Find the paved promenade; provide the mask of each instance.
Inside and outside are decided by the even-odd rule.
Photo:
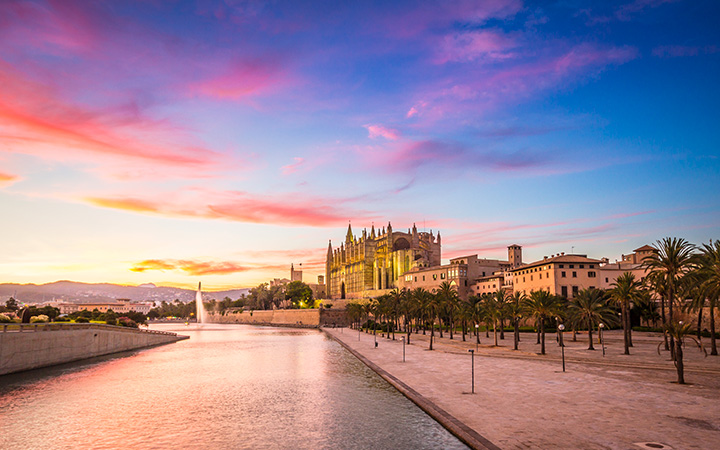
[[[587,350],[587,335],[578,335],[578,342],[572,342],[570,332],[565,335],[567,372],[562,372],[560,349],[553,334],[546,335],[548,356],[537,355],[539,348],[534,334],[522,334],[520,351],[512,351],[512,333],[507,333],[499,347],[492,347],[492,332],[488,340],[483,333],[475,358],[475,394],[471,394],[471,357],[467,350],[477,348],[473,337],[462,343],[460,335],[436,341],[433,351],[427,350],[429,336],[413,334],[405,349],[406,361],[402,362],[403,344],[398,333],[395,341],[377,336],[378,347],[374,348],[374,335],[340,328],[324,330],[399,382],[485,439],[485,448],[520,449],[637,449],[641,448],[690,449],[720,449],[720,356],[705,357],[698,350],[688,346],[685,350],[687,365],[686,380],[690,385],[676,385],[676,373],[667,353],[657,354],[657,344],[663,339],[657,335],[635,333],[631,357],[622,355],[622,334],[615,332],[606,333],[606,350],[604,358],[599,343],[594,352]]]

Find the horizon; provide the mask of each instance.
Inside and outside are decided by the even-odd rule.
[[[313,283],[323,274],[328,241],[340,246],[350,223],[356,237],[371,226],[441,232],[443,261],[466,254],[505,260],[507,245],[521,244],[525,263],[562,251],[613,260],[667,236],[681,237],[696,245],[720,238],[720,87],[720,39],[716,27],[720,3],[709,0],[621,0],[578,8],[566,2],[488,1],[360,4],[322,1],[225,4],[221,1],[136,2],[89,4],[80,0],[0,3],[0,82],[0,198],[7,214],[2,223],[1,283],[42,284],[65,280],[138,286],[145,283],[190,289],[201,281],[208,291],[251,288],[274,278],[288,278],[291,263],[302,268],[305,283]]]

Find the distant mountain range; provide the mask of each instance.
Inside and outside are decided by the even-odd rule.
[[[32,284],[14,284],[10,283],[0,284],[0,301],[4,304],[7,299],[12,296],[21,302],[30,303],[40,303],[52,301],[63,301],[73,303],[84,303],[113,301],[120,298],[141,302],[160,301],[173,302],[176,298],[183,302],[188,302],[195,299],[195,290],[157,286],[151,283],[134,286],[119,285],[106,283],[92,284],[69,281],[59,281],[40,285]],[[235,300],[248,293],[249,288],[220,291],[204,292],[204,298],[221,300],[227,297]]]

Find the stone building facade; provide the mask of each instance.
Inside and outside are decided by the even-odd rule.
[[[375,297],[398,287],[398,280],[400,276],[414,268],[432,267],[441,265],[441,239],[439,231],[435,236],[432,231],[419,233],[415,225],[405,233],[393,230],[392,225],[388,223],[387,229],[377,230],[372,225],[370,233],[364,228],[359,238],[353,235],[352,229],[349,224],[345,240],[338,248],[333,249],[331,241],[329,244],[326,261],[326,276],[327,296],[332,299]]]

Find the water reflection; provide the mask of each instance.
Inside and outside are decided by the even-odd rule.
[[[174,344],[131,353],[123,358],[112,357],[9,376],[0,377],[0,448],[148,448],[347,449],[456,449],[467,448],[388,384],[338,345],[317,331],[228,325],[204,325],[201,329],[180,324],[165,324],[155,328],[191,335],[191,339]]]

